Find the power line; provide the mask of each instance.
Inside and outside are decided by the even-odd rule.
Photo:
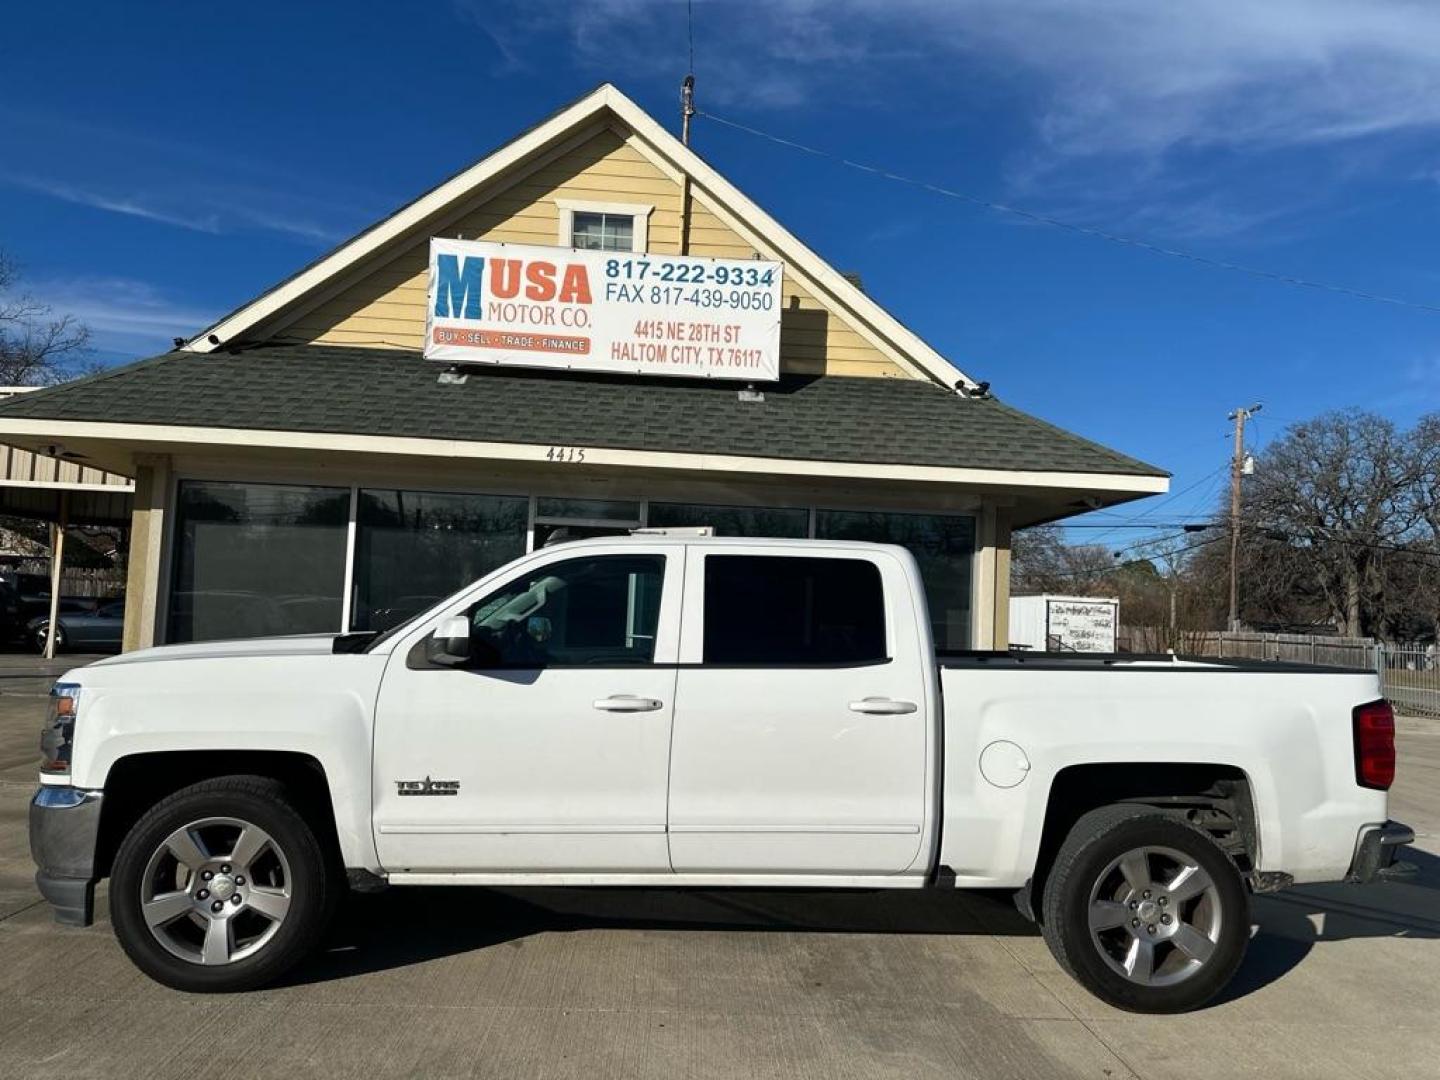
[[[910,177],[772,134],[705,111],[696,111],[699,115],[723,125],[814,156],[834,161],[851,168],[990,210],[1051,227],[1215,269],[1230,271],[1277,283],[1347,296],[1352,298],[1433,313],[1440,313],[1440,305],[1427,304],[1214,258],[1054,217]]]
[[[1283,543],[1302,541],[1325,544],[1344,545],[1372,550],[1395,552],[1413,557],[1429,559],[1440,559],[1440,551],[1434,551],[1412,546],[1348,538],[1320,537],[1279,527],[1255,524],[1242,527],[1259,534],[1261,538]],[[1348,534],[1354,531],[1325,526],[1312,525],[1303,527],[1307,531]]]
[[[1180,491],[1166,496],[1139,513],[1132,519],[1132,523],[1137,522],[1142,518],[1147,517],[1162,507],[1170,504],[1192,491],[1207,481],[1215,478],[1227,467],[1228,463],[1218,466],[1211,472]],[[1102,533],[1093,539],[1097,541],[1107,533]]]
[[[1183,529],[1192,523],[1180,522],[1150,523],[1119,522],[1121,523],[1100,522],[1096,523],[1086,523],[1066,524],[1061,527],[1068,529],[1104,529],[1108,531],[1119,529]],[[1208,523],[1203,527],[1209,527]]]
[[[1086,577],[1103,574],[1116,574],[1124,571],[1126,564],[1121,562],[1114,565],[1089,568],[1081,570],[1058,571],[1059,576],[1072,577]],[[1226,539],[1225,535],[1221,534],[1195,543],[1167,554],[1178,556],[1186,554]],[[1143,543],[1157,543],[1167,539],[1174,539],[1186,534],[1179,535],[1152,541],[1146,541]],[[1117,554],[1124,553],[1128,548],[1118,549]]]
[[[1118,558],[1124,555],[1132,553],[1147,546],[1161,544],[1173,540],[1182,539],[1191,534],[1181,531],[1167,536],[1155,537],[1135,540],[1114,549],[1114,557]],[[1183,550],[1166,554],[1183,554]],[[1208,539],[1200,543],[1209,543]]]

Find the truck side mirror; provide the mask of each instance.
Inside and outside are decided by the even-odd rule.
[[[445,666],[459,666],[470,663],[472,656],[469,618],[463,614],[445,618],[426,642],[426,657],[429,662]]]

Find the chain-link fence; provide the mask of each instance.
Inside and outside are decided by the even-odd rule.
[[[1421,713],[1440,717],[1440,658],[1434,645],[1424,648],[1396,648],[1382,644],[1375,647],[1376,665],[1381,674],[1386,698],[1400,711]]]

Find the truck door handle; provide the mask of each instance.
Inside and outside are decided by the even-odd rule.
[[[875,715],[897,715],[913,713],[919,708],[915,702],[878,697],[871,697],[849,703],[849,709],[854,712]]]
[[[658,699],[620,694],[595,700],[592,704],[595,709],[610,712],[641,712],[656,711],[662,708],[664,703]]]

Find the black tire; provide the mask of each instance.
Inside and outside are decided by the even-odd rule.
[[[128,833],[114,858],[109,895],[111,920],[120,945],[135,964],[151,978],[174,989],[195,992],[226,992],[252,989],[271,983],[304,959],[321,940],[340,891],[333,869],[335,864],[279,782],[261,776],[237,775],[208,779],[173,793],[146,812]],[[168,838],[192,823],[231,818],[258,827],[272,840],[264,859],[272,859],[270,874],[283,856],[283,881],[289,892],[287,910],[270,935],[247,956],[211,966],[172,954],[146,922],[141,901],[155,886],[147,879]],[[186,920],[203,927],[204,912],[179,917],[169,924],[167,940],[176,942],[176,930],[205,937],[204,928],[192,931]],[[197,877],[177,892],[202,887]],[[236,908],[236,927],[247,906]]]
[[[34,644],[38,653],[43,656],[46,650],[48,631],[48,622],[37,627],[34,633]],[[66,647],[67,641],[63,625],[56,630],[55,650],[57,654]]]
[[[1143,806],[1115,805],[1091,811],[1076,821],[1059,850],[1045,884],[1041,931],[1060,965],[1098,998],[1127,1011],[1176,1014],[1205,1005],[1228,984],[1243,959],[1251,931],[1247,891],[1237,867],[1209,835],[1180,819]],[[1166,886],[1178,880],[1163,873],[1171,859],[1164,852],[1177,853],[1207,875],[1213,887],[1196,897],[1184,897],[1185,888],[1177,888],[1172,906]],[[1130,887],[1130,876],[1116,865],[1124,856],[1143,851],[1137,865],[1155,870],[1155,888],[1141,892]],[[1144,982],[1143,960],[1129,976],[1122,969],[1147,945],[1155,966],[1152,984]],[[1097,922],[1109,922],[1120,912],[1122,923],[1091,933],[1093,896]],[[1191,935],[1191,919],[1203,926],[1207,945]],[[1148,920],[1128,917],[1149,914]]]

